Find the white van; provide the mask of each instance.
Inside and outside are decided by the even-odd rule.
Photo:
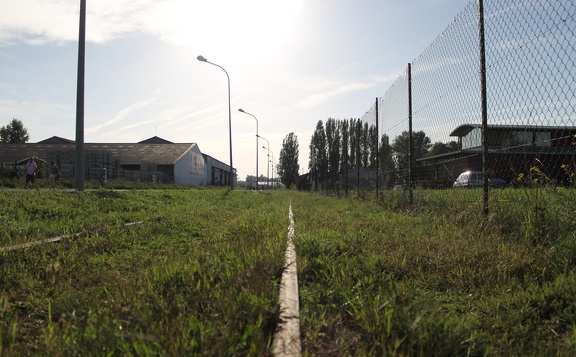
[[[484,176],[482,172],[476,171],[468,171],[461,173],[453,184],[453,188],[460,188],[481,187],[484,185]]]

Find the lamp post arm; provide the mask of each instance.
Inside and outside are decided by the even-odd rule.
[[[255,119],[256,123],[256,190],[258,190],[258,153],[259,145],[258,140],[260,136],[259,135],[258,124],[258,120],[255,115],[252,114],[243,110],[241,107],[238,111],[251,116]]]
[[[200,55],[196,58],[202,62],[208,63],[217,67],[223,70],[226,75],[227,79],[228,98],[228,102],[229,136],[229,140],[230,162],[230,189],[233,190],[234,186],[234,170],[233,165],[232,144],[232,140],[231,117],[231,98],[230,81],[230,77],[227,71],[221,66],[215,63],[209,61],[204,57]]]
[[[261,136],[259,137],[263,139],[267,142],[268,145],[267,148],[269,150],[270,145],[268,140],[265,138]]]

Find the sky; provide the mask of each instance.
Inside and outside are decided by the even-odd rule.
[[[406,69],[408,63],[415,59],[453,20],[469,1],[463,0],[87,0],[84,123],[84,142],[89,143],[133,143],[155,136],[177,143],[196,143],[203,152],[229,165],[228,73],[230,80],[230,99],[233,164],[240,180],[256,173],[256,129],[261,138],[258,142],[258,175],[273,176],[267,157],[277,165],[284,138],[291,132],[298,138],[300,173],[307,172],[310,140],[318,120],[360,118]],[[79,0],[0,0],[0,126],[6,126],[14,117],[24,123],[32,143],[54,136],[76,140],[76,100],[78,57]],[[220,67],[196,60],[199,54]],[[239,107],[254,116],[240,113]]]

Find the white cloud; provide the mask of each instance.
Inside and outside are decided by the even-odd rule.
[[[318,105],[335,97],[340,96],[344,94],[356,91],[365,89],[373,86],[373,83],[359,82],[340,83],[336,83],[324,82],[315,92],[310,94],[305,98],[298,103],[298,107],[310,107]]]
[[[337,97],[354,92],[360,91],[375,87],[383,83],[392,82],[397,79],[399,73],[394,73],[390,75],[373,75],[360,80],[348,80],[339,75],[333,76],[333,79],[326,80],[322,80],[318,78],[309,79],[302,83],[299,83],[298,86],[305,89],[308,93],[305,98],[299,101],[298,106],[303,107],[310,107],[318,105]]]
[[[75,0],[48,1],[40,0],[20,0],[18,1],[5,1],[0,4],[0,43],[9,44],[20,42],[31,44],[40,44],[48,42],[57,42],[76,41],[78,37],[79,19],[79,2]],[[136,32],[143,32],[148,33],[158,31],[160,27],[151,22],[154,18],[154,13],[175,2],[174,0],[101,0],[87,2],[86,41],[100,43],[109,41],[117,37]]]
[[[229,50],[238,50],[242,48],[246,50],[265,49],[277,45],[280,39],[288,34],[294,17],[299,9],[301,1],[236,0],[212,0],[208,1],[188,0],[100,0],[87,2],[86,36],[87,42],[106,43],[116,38],[136,33],[143,33],[153,35],[175,44],[188,46],[193,45],[199,48],[225,47]],[[75,0],[19,0],[0,2],[0,44],[8,45],[16,43],[25,43],[34,45],[72,41],[77,41],[79,22],[79,2]]]
[[[47,41],[55,42],[71,40],[78,37],[78,16],[79,8],[78,1],[63,0],[57,1],[21,0],[17,1],[4,1],[0,3],[0,43],[5,43],[21,42],[34,44]]]
[[[148,106],[157,100],[156,95],[155,97],[143,100],[133,104],[126,108],[121,110],[112,118],[100,124],[92,126],[86,129],[85,132],[89,134],[97,132],[106,127],[113,125],[126,119],[134,112]]]

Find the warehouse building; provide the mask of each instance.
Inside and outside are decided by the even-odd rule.
[[[156,182],[195,186],[206,185],[217,185],[228,186],[232,178],[236,183],[236,173],[230,178],[230,166],[208,155],[201,152],[197,144],[193,143],[174,143],[156,136],[137,143],[84,143],[84,178],[89,179],[96,179],[101,168],[107,168],[109,180],[119,179],[132,180],[146,182]],[[56,161],[62,173],[63,179],[75,177],[76,146],[74,141],[56,136],[36,143],[14,144],[0,144],[0,164],[3,170],[18,172],[23,172],[25,164],[29,157],[34,157],[40,167],[40,175],[46,174],[52,160]]]
[[[486,137],[488,150],[486,160],[487,173],[489,178],[500,178],[509,183],[517,180],[520,174],[529,173],[532,167],[537,167],[545,173],[550,181],[558,184],[567,185],[570,180],[566,171],[566,166],[573,167],[576,163],[576,127],[570,126],[492,125],[487,126]],[[413,177],[418,181],[430,187],[450,187],[459,174],[466,171],[482,171],[482,124],[463,124],[454,129],[450,135],[457,138],[458,150],[434,156],[426,157],[416,160]]]

